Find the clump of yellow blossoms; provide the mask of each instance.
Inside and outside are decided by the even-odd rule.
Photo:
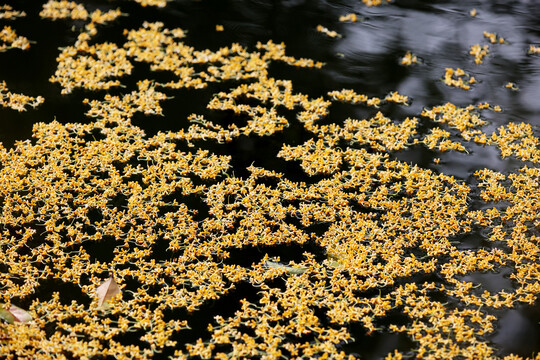
[[[513,155],[524,161],[530,161],[534,163],[540,162],[540,151],[539,147],[540,143],[539,139],[533,134],[533,129],[530,124],[520,123],[515,123],[511,122],[504,126],[499,127],[496,132],[491,135],[490,142],[497,145],[501,151],[501,156],[504,158]]]
[[[450,134],[448,131],[443,130],[439,128],[435,128],[431,130],[430,134],[426,135],[423,140],[424,144],[430,149],[436,149],[441,152],[445,152],[451,150],[455,150],[459,151],[466,152],[465,148],[462,144],[449,140]]]
[[[89,13],[82,4],[64,0],[60,1],[51,0],[42,6],[44,7],[40,13],[40,17],[54,20],[61,19],[83,20],[90,21],[85,26],[85,31],[80,33],[74,46],[65,47],[57,58],[58,69],[49,81],[58,83],[63,87],[62,94],[70,94],[74,89],[84,87],[91,90],[109,89],[120,85],[119,80],[108,80],[112,77],[120,77],[131,73],[132,65],[126,58],[126,50],[118,48],[116,44],[108,43],[89,45],[90,38],[97,34],[96,25],[102,25],[112,21],[122,15],[119,9],[102,12],[99,8]]]
[[[490,45],[485,45],[475,44],[470,47],[469,54],[474,56],[475,64],[481,64],[486,56],[490,54]],[[504,44],[506,43],[505,39],[501,37],[495,33],[492,33],[484,31],[483,36],[488,39],[491,44]]]
[[[351,13],[349,14],[340,16],[339,19],[340,22],[356,22],[358,21],[358,17],[355,13]]]
[[[112,21],[113,21],[123,14],[119,9],[102,12],[99,8],[90,13],[86,9],[83,5],[70,1],[63,0],[61,1],[50,0],[44,5],[40,15],[43,18],[47,18],[53,20],[63,19],[82,20],[89,21],[89,23],[85,25],[85,31],[79,35],[76,46],[84,46],[85,42],[98,33],[97,32],[96,25],[103,25]]]
[[[53,20],[69,18],[75,20],[86,20],[90,14],[88,12],[82,4],[79,4],[73,1],[62,0],[60,1],[50,0],[44,4],[40,16],[44,18],[49,18]]]
[[[416,55],[415,55],[410,52],[408,52],[401,58],[400,63],[400,64],[406,66],[410,66],[417,63],[419,61]]]
[[[26,37],[17,35],[15,30],[14,30],[9,26],[4,26],[2,30],[0,30],[0,52],[7,51],[5,50],[16,48],[23,50],[28,50],[30,47],[30,41]]]
[[[405,105],[409,105],[409,100],[408,96],[400,94],[396,91],[393,91],[388,94],[384,99],[388,102],[393,102],[399,104]]]
[[[499,112],[503,110],[498,106],[491,106],[486,103],[482,103],[475,106],[470,105],[464,109],[448,103],[445,105],[423,110],[422,115],[428,117],[436,122],[445,123],[460,132],[460,136],[467,141],[473,141],[477,144],[497,146],[501,152],[502,157],[514,156],[524,161],[530,161],[534,163],[540,163],[540,151],[539,147],[540,141],[533,133],[533,128],[530,124],[509,122],[506,126],[502,126],[490,135],[485,133],[478,128],[487,123],[479,117],[478,110],[491,110],[495,112]],[[429,141],[434,146],[435,142]]]
[[[476,106],[471,105],[463,108],[450,103],[445,104],[440,106],[436,106],[430,109],[424,109],[421,116],[425,116],[437,122],[449,124],[447,125],[458,130],[462,133],[466,133],[466,131],[487,124],[487,122],[481,118],[477,111],[477,110],[489,108],[489,104],[480,104]],[[493,111],[500,111],[500,108],[496,107]]]
[[[516,84],[512,82],[509,82],[505,84],[505,88],[515,91],[519,90],[519,88]]]
[[[475,83],[476,79],[470,75],[460,68],[455,69],[451,68],[446,68],[444,76],[443,81],[448,86],[460,88],[464,90],[469,90],[471,85]]]
[[[540,47],[534,45],[530,45],[528,50],[528,54],[535,54],[540,53]]]
[[[133,0],[138,3],[142,6],[144,7],[149,6],[161,7],[165,7],[167,3],[167,1],[171,1],[169,0]]]
[[[491,44],[503,44],[506,42],[504,38],[495,33],[492,33],[484,31],[483,34],[483,36],[489,40]]]
[[[380,6],[384,4],[390,3],[391,0],[362,0],[363,3],[369,7],[374,6]]]
[[[485,45],[475,44],[476,45],[472,45],[469,54],[473,55],[474,57],[475,64],[481,64],[483,61],[484,57],[488,55],[489,53],[489,45]]]
[[[354,90],[348,89],[343,89],[340,91],[332,91],[327,94],[334,100],[351,103],[352,104],[357,104],[361,103],[365,104],[369,106],[378,107],[381,103],[381,99],[377,97],[370,98],[366,95],[362,94],[357,94]]]
[[[43,18],[48,18],[54,20],[62,19],[83,20],[90,20],[92,24],[104,24],[114,20],[122,14],[119,9],[103,12],[99,9],[97,9],[91,13],[88,12],[82,4],[78,4],[72,1],[64,1],[66,0],[58,1],[51,0],[42,6],[43,8],[39,15]],[[86,29],[91,29],[91,26]]]
[[[323,26],[319,24],[318,26],[317,24],[316,30],[321,33],[322,33],[331,38],[341,38],[342,36],[342,35],[333,30],[328,29],[328,28]]]
[[[44,102],[44,98],[40,96],[34,97],[28,96],[26,95],[13,93],[8,90],[7,85],[3,80],[0,84],[0,106],[10,108],[17,111],[21,112],[26,110],[26,106],[30,106],[34,108],[38,106]]]
[[[26,16],[26,13],[23,11],[14,10],[11,6],[7,5],[0,5],[0,19],[6,19],[8,20]]]
[[[70,94],[74,89],[83,87],[92,90],[109,89],[112,87],[120,86],[120,80],[109,79],[130,74],[133,67],[127,56],[127,50],[119,48],[115,43],[106,43],[91,45],[85,40],[78,41],[76,46],[69,46],[64,49],[57,59],[58,63],[58,68],[54,76],[50,77],[50,81],[58,83],[63,87],[62,94]]]

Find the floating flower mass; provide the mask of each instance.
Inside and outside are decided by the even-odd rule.
[[[331,38],[341,38],[342,36],[342,35],[333,30],[331,30],[321,25],[317,25],[316,30],[321,33],[322,33]]]
[[[411,52],[407,52],[400,61],[400,64],[406,66],[410,66],[419,62],[419,61],[416,55],[412,54]]]
[[[484,57],[486,57],[489,53],[489,45],[481,45],[477,44],[471,46],[469,54],[473,55],[474,56],[475,64],[481,64],[483,61]],[[458,75],[456,74],[456,76],[460,76]]]
[[[506,43],[506,40],[495,33],[492,33],[484,31],[483,34],[483,36],[489,40],[491,44],[498,44],[496,43],[502,44]]]
[[[451,68],[446,68],[445,73],[443,78],[443,82],[447,85],[452,87],[456,87],[465,90],[469,90],[472,84],[476,83],[476,79],[470,75],[460,68],[455,69]]]
[[[27,14],[23,11],[14,10],[10,5],[0,5],[0,19],[4,19],[9,20],[27,16],[25,15]]]
[[[85,21],[75,43],[60,50],[57,70],[51,79],[66,97],[76,89],[95,90],[118,89],[117,93],[86,100],[88,123],[36,123],[32,140],[18,141],[11,150],[0,145],[0,236],[2,320],[0,327],[0,357],[24,359],[160,359],[164,352],[171,359],[357,359],[342,346],[355,341],[350,324],[359,324],[368,335],[381,332],[403,334],[413,343],[411,351],[390,350],[385,359],[501,359],[489,338],[498,322],[495,310],[537,303],[540,292],[540,252],[539,248],[540,170],[526,165],[510,175],[486,169],[474,172],[483,206],[480,210],[470,208],[472,188],[456,178],[398,160],[391,154],[420,145],[437,152],[467,151],[462,141],[498,147],[502,158],[510,156],[535,164],[540,162],[539,140],[530,124],[509,122],[489,134],[483,130],[488,123],[482,112],[500,113],[500,106],[482,103],[460,106],[450,103],[424,108],[417,117],[395,120],[384,114],[388,106],[409,106],[413,100],[397,91],[373,98],[350,89],[329,90],[317,98],[296,91],[293,81],[271,77],[269,67],[277,61],[295,68],[319,69],[324,63],[286,55],[285,45],[267,41],[250,48],[235,44],[212,51],[196,49],[183,42],[187,32],[180,28],[169,29],[161,22],[145,22],[138,28],[123,31],[124,43],[99,42],[97,25],[115,21],[121,10],[89,12],[82,4],[68,1],[48,1],[40,14],[43,18]],[[296,145],[284,143],[276,156],[283,161],[298,163],[311,182],[289,180],[286,173],[249,165],[246,176],[235,176],[231,169],[233,158],[195,147],[202,142],[226,143],[241,137],[277,136],[294,122],[298,122],[310,137]],[[196,91],[219,83],[224,86],[207,100],[208,113],[225,113],[246,121],[224,125],[201,114],[190,114],[187,128],[148,135],[132,121],[136,115],[167,116],[162,106],[177,89]],[[203,323],[206,330],[184,339],[204,307],[242,288],[249,287],[255,295],[239,300],[234,310]],[[514,290],[485,291],[463,277],[476,272],[494,272],[509,268]],[[1,104],[20,111],[41,104],[43,100],[9,92],[4,81],[0,85]],[[374,113],[363,119],[350,118],[326,122],[336,102],[366,108]],[[140,63],[149,65],[149,74],[166,73],[171,80],[138,79],[136,89],[124,90],[122,80]],[[472,233],[474,226],[487,230],[490,246],[460,249],[452,239]],[[446,68],[445,84],[467,90],[476,80],[460,69]],[[303,248],[294,260],[283,260],[268,251],[284,246]],[[136,1],[143,6],[165,7],[167,1]],[[413,65],[418,59],[409,51],[400,64]],[[505,42],[495,34],[483,34],[493,43]],[[362,1],[369,6],[381,5],[382,1]],[[426,134],[420,124],[434,124]],[[341,21],[356,22],[352,13]],[[243,256],[258,248],[253,258]],[[481,61],[483,48],[474,54]],[[503,359],[523,359],[510,354]],[[312,230],[324,224],[324,231]],[[200,209],[190,207],[199,201]]]
[[[340,22],[356,22],[360,19],[358,17],[355,13],[351,13],[349,14],[340,16],[339,19]]]
[[[30,41],[26,37],[17,35],[15,30],[13,30],[11,26],[4,26],[2,30],[0,30],[0,53],[10,49],[15,49],[28,50],[30,47]]]

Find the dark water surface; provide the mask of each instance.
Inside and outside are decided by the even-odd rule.
[[[146,7],[123,1],[83,1],[88,9],[120,8],[129,15],[101,28],[95,42],[115,41],[121,46],[123,29],[139,28],[144,21],[163,21],[168,28],[180,27],[188,31],[185,42],[195,48],[215,50],[236,42],[252,50],[258,41],[285,42],[288,55],[326,62],[322,69],[300,69],[275,64],[270,67],[270,76],[293,81],[295,91],[316,97],[325,95],[328,91],[349,88],[370,96],[382,97],[393,90],[412,98],[410,107],[385,105],[383,112],[392,119],[403,119],[408,116],[420,117],[420,131],[426,132],[437,125],[419,116],[423,108],[451,102],[461,106],[483,102],[501,106],[504,112],[483,114],[489,125],[483,129],[488,133],[510,122],[525,122],[533,125],[536,137],[540,123],[540,56],[527,55],[529,44],[540,44],[540,4],[536,1],[429,1],[397,0],[388,6],[368,8],[359,1],[321,1],[317,0],[251,1],[216,0],[210,1],[174,0],[164,9]],[[28,13],[27,17],[10,22],[0,21],[13,26],[17,31],[35,42],[28,51],[13,50],[0,54],[0,80],[5,80],[11,91],[46,98],[45,103],[36,109],[20,113],[9,109],[0,109],[0,141],[7,147],[13,146],[16,141],[30,139],[33,124],[40,122],[89,122],[82,98],[101,99],[106,92],[92,92],[77,90],[71,95],[61,95],[59,86],[48,81],[55,71],[59,48],[73,44],[82,23],[75,21],[52,21],[40,19],[39,14],[43,1],[30,0],[4,1]],[[283,143],[300,145],[311,136],[292,118],[285,133],[270,137],[242,137],[227,144],[200,144],[216,153],[233,155],[234,174],[242,176],[246,174],[245,168],[251,164],[282,172],[291,179],[311,181],[297,165],[275,158]],[[474,187],[473,171],[486,168],[505,173],[514,172],[526,163],[513,158],[501,159],[499,149],[468,143],[469,154],[452,151],[441,154],[419,147],[394,153],[392,157],[453,176]],[[530,356],[540,351],[540,303],[499,312],[496,331],[489,338],[500,351],[498,355],[515,354]],[[163,103],[165,117],[136,116],[133,122],[150,136],[160,131],[177,130],[189,127],[187,116],[192,113],[204,114],[211,95],[221,89],[215,84],[206,89],[165,91],[176,98]],[[407,337],[395,334],[367,336],[360,327],[350,329],[357,341],[343,348],[366,359],[379,359],[394,349],[405,351],[413,347]],[[478,283],[488,291],[512,290],[514,285],[509,277],[509,270],[495,273],[470,273],[462,279]],[[374,116],[376,109],[334,103],[324,123],[339,123],[348,117],[361,119]],[[480,81],[469,91],[448,87],[441,80],[446,67],[462,68]],[[482,35],[483,31],[496,32],[507,40],[508,44],[490,46],[491,54],[478,66],[468,53],[471,45],[487,43]],[[456,240],[460,249],[487,248],[486,235],[479,230]],[[148,66],[137,64],[132,75],[122,81],[128,88],[111,90],[112,95],[134,90],[136,81],[149,75]],[[410,67],[401,66],[399,60],[408,50],[420,57],[421,63]],[[342,38],[332,40],[314,29],[320,24],[341,34]],[[339,15],[355,12],[362,19],[355,23],[338,22]],[[510,91],[503,86],[509,81],[518,84],[520,91]],[[471,209],[484,206],[472,192]],[[216,33],[215,24],[223,24],[225,31]],[[475,7],[479,13],[472,18],[468,12]],[[438,165],[433,160],[438,156],[441,160]]]

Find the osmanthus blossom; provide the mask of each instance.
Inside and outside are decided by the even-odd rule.
[[[330,89],[317,98],[296,91],[293,81],[271,77],[269,69],[274,61],[315,72],[324,63],[287,55],[285,45],[267,41],[250,48],[235,44],[215,50],[197,49],[184,43],[186,31],[157,22],[144,22],[137,28],[125,30],[123,44],[99,42],[100,25],[115,21],[122,14],[117,10],[91,12],[80,2],[48,1],[40,15],[48,19],[83,21],[75,43],[61,50],[52,82],[59,84],[66,96],[76,89],[93,90],[119,89],[117,93],[86,100],[88,123],[35,123],[32,141],[18,141],[12,150],[0,147],[1,257],[5,266],[1,271],[0,356],[30,359],[75,358],[157,359],[165,352],[173,359],[244,359],[312,358],[357,359],[342,348],[355,339],[350,324],[360,324],[366,334],[398,333],[408,337],[413,345],[411,352],[390,351],[385,359],[499,359],[496,348],[486,339],[497,327],[496,309],[509,309],[521,304],[534,304],[540,291],[537,214],[540,209],[540,169],[526,165],[510,175],[486,169],[474,172],[484,209],[472,210],[469,203],[473,188],[453,177],[396,159],[394,153],[421,146],[438,153],[453,150],[465,152],[470,142],[498,148],[502,157],[510,156],[535,164],[539,163],[538,140],[530,124],[510,122],[488,134],[484,112],[500,113],[499,105],[484,103],[458,105],[447,103],[423,109],[419,115],[396,119],[387,113],[388,106],[409,106],[414,100],[397,91],[366,95],[358,89]],[[201,149],[200,143],[227,143],[241,137],[275,137],[287,130],[296,121],[310,137],[297,144],[283,144],[276,157],[300,168],[312,181],[292,181],[285,172],[250,165],[243,176],[234,175],[233,157]],[[189,115],[187,128],[148,135],[132,121],[136,115],[168,116],[163,106],[178,89],[198,91],[218,83],[228,86],[208,97],[208,111],[246,117],[245,123],[224,125],[201,114]],[[255,295],[238,300],[235,310],[209,320],[195,340],[183,340],[205,307],[248,286]],[[509,266],[515,289],[489,292],[463,279],[468,273],[497,271]],[[451,239],[471,232],[474,226],[487,230],[492,247],[460,250]],[[122,88],[136,63],[147,63],[151,71],[169,74],[170,82],[138,78],[134,89]],[[374,110],[371,116],[327,121],[337,103]],[[447,68],[443,82],[450,86],[468,90],[475,79],[460,68]],[[286,246],[306,249],[293,260],[270,255],[268,250]],[[4,101],[11,96],[33,106],[39,100],[8,93],[4,82]],[[166,6],[165,1],[136,1],[143,6]],[[499,35],[483,34],[491,42],[501,43]],[[435,126],[422,132],[419,125],[424,120]],[[411,52],[404,65],[417,63]],[[381,5],[381,1],[362,1],[367,5]],[[346,26],[356,26],[351,15]],[[325,231],[312,230],[323,223]],[[42,287],[55,285],[47,294]],[[439,282],[423,280],[433,275]],[[511,354],[506,360],[522,358]]]

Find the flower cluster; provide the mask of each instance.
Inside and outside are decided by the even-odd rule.
[[[423,143],[430,149],[436,149],[441,152],[445,152],[451,150],[455,150],[463,152],[467,152],[465,148],[462,144],[452,141],[448,139],[451,135],[448,131],[438,128],[431,129],[430,134],[426,135],[423,140]]]
[[[166,6],[168,0],[133,0],[138,3],[143,7],[150,6],[160,7],[161,8]]]
[[[484,58],[490,53],[490,45],[488,44],[483,45],[475,44],[470,47],[469,54],[474,56],[475,64],[479,64],[483,63]],[[484,31],[483,36],[488,40],[490,44],[505,44],[507,43],[505,39],[497,34]]]
[[[15,48],[23,50],[28,50],[30,47],[30,41],[26,37],[17,35],[16,31],[10,26],[4,26],[2,30],[0,30],[0,52]]]
[[[112,43],[106,43],[89,45],[85,38],[80,36],[76,46],[67,46],[57,58],[58,64],[58,68],[55,73],[50,79],[51,82],[58,83],[63,87],[62,94],[68,94],[77,88],[86,88],[92,90],[108,89],[119,86],[121,84],[119,80],[110,78],[120,77],[131,73],[133,66],[127,57],[127,51]]]
[[[23,11],[14,10],[10,5],[0,5],[0,19],[4,19],[9,20],[21,17],[25,17],[26,13]]]
[[[38,106],[44,102],[44,98],[40,96],[34,97],[21,94],[13,93],[8,90],[7,85],[3,80],[0,84],[0,106],[10,108],[14,110],[21,111],[25,111],[27,106],[34,108]]]
[[[489,45],[485,45],[475,44],[476,45],[472,45],[470,49],[469,54],[474,56],[475,65],[476,64],[481,64],[483,61],[484,57],[488,55],[489,53]]]
[[[502,44],[506,43],[506,40],[502,37],[495,33],[492,33],[484,31],[483,34],[484,37],[488,39],[491,44]]]
[[[319,24],[316,28],[317,31],[331,38],[341,38],[342,36],[342,35],[333,30],[331,30],[324,26]]]
[[[477,111],[481,109],[490,109],[489,104],[470,105],[464,108],[455,105],[451,103],[447,103],[440,106],[436,106],[430,109],[424,109],[421,115],[429,118],[434,121],[447,124],[451,127],[458,130],[463,134],[470,130],[487,124],[487,122],[481,118]],[[496,106],[492,109],[495,111],[501,111],[500,107]]]
[[[128,41],[124,45],[127,56],[139,62],[149,63],[151,70],[171,72],[177,79],[160,85],[164,87],[173,89],[188,88],[200,89],[206,87],[210,83],[232,80],[263,79],[267,77],[267,69],[269,61],[281,61],[297,67],[321,67],[322,63],[307,59],[297,59],[285,55],[285,48],[283,44],[276,44],[270,41],[265,44],[260,43],[256,46],[260,51],[251,52],[237,44],[233,44],[229,47],[222,48],[215,52],[207,50],[203,51],[196,50],[180,41],[185,35],[184,31],[179,28],[170,30],[163,28],[164,24],[159,22],[153,23],[144,22],[143,28],[136,30],[124,31]],[[195,67],[203,66],[204,70],[196,71]]]
[[[366,95],[362,94],[357,94],[354,90],[348,89],[343,89],[339,91],[332,91],[327,94],[333,99],[337,101],[350,103],[353,104],[361,104],[359,103],[365,104],[369,106],[378,107],[381,103],[381,99],[377,97],[373,97],[371,98]]]
[[[363,3],[369,7],[374,6],[380,6],[384,4],[390,3],[391,0],[362,0]]]
[[[46,4],[43,5],[43,8],[39,15],[43,18],[48,18],[53,20],[69,18],[73,20],[86,20],[90,14],[88,12],[82,4],[78,4],[73,1],[62,0],[58,1],[53,0],[49,0]]]
[[[343,15],[339,17],[339,21],[342,22],[356,22],[359,20],[358,16],[354,13],[348,13],[350,14]]]
[[[419,61],[416,55],[415,55],[409,51],[400,59],[400,64],[404,66],[410,66],[414,64],[417,64]]]
[[[519,90],[519,88],[516,83],[511,82],[509,82],[505,84],[505,88],[515,91]]]
[[[384,99],[385,100],[388,102],[393,102],[398,104],[409,105],[409,100],[408,96],[400,94],[396,91],[392,91],[394,92],[390,92]]]
[[[97,34],[96,25],[102,25],[115,20],[123,14],[119,9],[102,12],[99,8],[89,13],[82,4],[78,4],[72,1],[61,0],[61,1],[50,0],[44,6],[39,16],[53,20],[62,19],[82,20],[88,21],[83,30],[78,36],[75,45],[65,47],[57,58],[58,68],[54,76],[50,77],[51,82],[59,83],[63,87],[62,94],[70,94],[74,89],[83,87],[92,90],[108,89],[120,85],[119,80],[108,80],[112,77],[119,77],[131,73],[132,65],[126,57],[126,50],[118,48],[116,44],[108,43],[89,45],[90,39]]]
[[[530,124],[520,123],[515,123],[511,122],[504,126],[499,127],[496,132],[494,132],[489,140],[491,144],[496,144],[500,151],[503,158],[513,155],[518,158],[524,161],[530,161],[534,163],[540,162],[540,142],[538,137],[534,136],[532,127]]]
[[[540,47],[534,45],[530,45],[528,50],[528,54],[536,54],[540,53]]]
[[[446,68],[444,76],[443,81],[446,85],[459,88],[465,90],[469,90],[472,84],[476,83],[476,79],[470,75],[460,68],[455,69],[451,68]]]
[[[103,12],[99,9],[89,13],[82,4],[78,4],[72,1],[61,0],[61,1],[50,0],[44,5],[40,15],[43,18],[47,18],[53,20],[63,19],[82,20],[90,20],[90,24],[87,26],[87,30],[94,30],[94,24],[104,24],[112,21],[122,14],[119,9]]]

